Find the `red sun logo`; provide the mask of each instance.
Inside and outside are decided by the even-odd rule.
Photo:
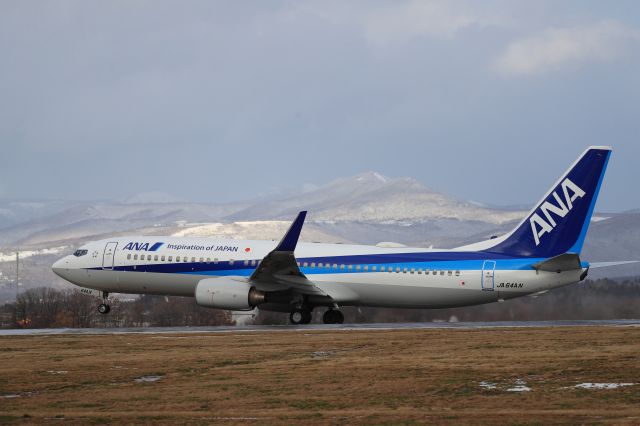
[[[252,248],[249,247],[245,248],[245,252],[247,252],[247,253],[251,251],[251,249]]]

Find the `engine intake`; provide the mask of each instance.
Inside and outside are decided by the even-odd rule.
[[[233,310],[252,310],[257,306],[265,302],[266,297],[265,293],[256,289],[249,283],[222,277],[201,280],[196,286],[195,295],[196,303],[201,306],[213,308]]]

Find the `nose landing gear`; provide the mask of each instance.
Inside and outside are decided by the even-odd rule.
[[[105,291],[102,292],[102,297],[103,303],[101,303],[98,307],[98,312],[101,314],[108,314],[110,311],[110,306],[108,303],[108,297],[109,293]]]

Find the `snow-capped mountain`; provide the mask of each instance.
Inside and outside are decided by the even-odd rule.
[[[449,219],[464,221],[476,221],[494,224],[500,224],[521,218],[525,212],[489,209],[470,202],[461,202],[447,195],[433,191],[412,178],[388,178],[376,172],[369,172],[352,177],[339,179],[328,184],[307,192],[289,197],[251,206],[244,210],[232,214],[228,219],[241,220],[272,219],[287,219],[293,217],[301,208],[309,210],[310,220],[332,222],[358,222],[377,223],[424,222],[432,220]]]

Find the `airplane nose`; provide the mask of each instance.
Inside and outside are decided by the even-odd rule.
[[[52,270],[54,273],[62,278],[65,278],[64,273],[65,271],[68,267],[68,261],[66,257],[61,259],[60,259],[53,264],[52,266]]]

